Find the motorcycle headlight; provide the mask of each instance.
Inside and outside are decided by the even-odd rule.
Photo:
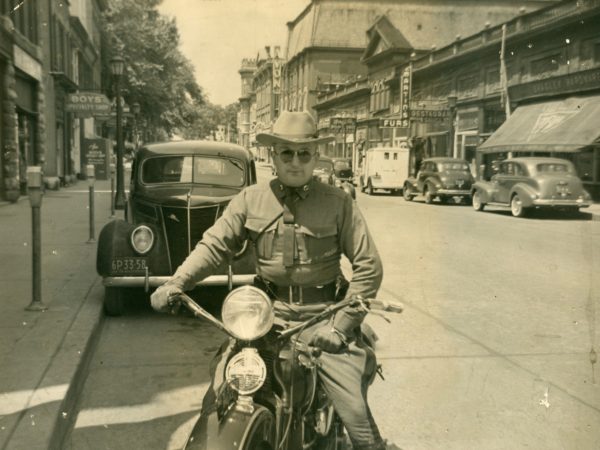
[[[149,227],[144,225],[140,225],[134,229],[131,235],[131,243],[135,251],[140,254],[145,254],[152,248],[154,241],[154,235],[152,231]]]
[[[264,291],[252,286],[243,286],[234,290],[225,298],[222,308],[222,319],[223,323],[229,332],[235,337],[240,340],[249,341],[257,339],[265,335],[272,327],[274,318],[274,314],[270,299]]]
[[[266,378],[267,370],[264,362],[255,348],[247,347],[242,349],[239,353],[232,357],[227,365],[225,373],[226,379],[229,386],[242,395],[248,395],[257,391],[263,384]]]

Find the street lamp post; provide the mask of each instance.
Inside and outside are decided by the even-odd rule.
[[[133,139],[134,147],[135,151],[137,151],[139,144],[138,120],[138,119],[140,111],[140,104],[136,102],[132,104],[132,111],[134,120],[133,127]]]
[[[448,96],[449,119],[450,123],[449,132],[449,152],[448,157],[458,157],[458,155],[454,155],[455,147],[455,124],[457,101],[457,96]]]
[[[117,148],[116,171],[117,177],[115,199],[115,208],[121,210],[125,208],[124,178],[123,155],[124,148],[123,141],[122,116],[122,106],[120,80],[124,71],[125,62],[123,58],[118,55],[110,60],[111,72],[115,79],[116,95],[116,105],[117,109],[116,113],[116,136]]]

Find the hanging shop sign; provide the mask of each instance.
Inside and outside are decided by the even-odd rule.
[[[400,79],[400,122],[396,127],[407,128],[410,126],[411,111],[410,110],[411,82],[411,66],[409,65],[403,69]]]
[[[410,109],[410,115],[412,120],[422,122],[444,122],[448,120],[449,116],[449,111],[446,109]]]
[[[352,117],[331,117],[330,120],[330,131],[337,133],[353,133],[355,129],[356,125],[356,118]]]
[[[98,93],[75,93],[69,94],[66,100],[65,108],[67,112],[73,112],[82,117],[86,116],[89,117],[97,115],[103,115],[110,114],[111,110],[111,103],[105,95]]]

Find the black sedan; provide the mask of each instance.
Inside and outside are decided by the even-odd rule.
[[[132,288],[142,288],[147,292],[165,282],[185,259],[202,237],[203,233],[218,219],[231,199],[245,187],[257,183],[254,161],[249,151],[237,145],[215,142],[193,141],[182,141],[148,145],[137,152],[133,161],[129,196],[126,208],[125,220],[114,220],[105,225],[99,236],[97,256],[97,271],[102,276],[105,288],[104,309],[110,315],[120,315]],[[207,278],[200,284],[229,286],[251,283],[254,277],[253,250],[252,245],[247,245],[220,273]]]

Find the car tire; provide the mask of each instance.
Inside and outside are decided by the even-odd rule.
[[[413,200],[412,189],[409,185],[405,185],[403,189],[403,197],[405,201],[411,201]]]
[[[515,217],[524,217],[526,214],[527,210],[522,204],[522,202],[518,194],[515,194],[511,199],[510,207],[512,215]]]
[[[122,288],[110,287],[105,287],[105,292],[103,306],[104,311],[106,315],[115,317],[120,316],[124,313],[125,305],[124,292]]]
[[[473,208],[477,211],[483,211],[485,204],[483,203],[481,199],[481,195],[479,191],[475,191],[472,196],[472,204]]]
[[[374,193],[374,191],[371,180],[370,179],[367,181],[367,185],[366,190],[367,195],[372,196]]]
[[[432,204],[434,196],[432,194],[430,189],[426,186],[424,189],[424,193],[425,201],[426,204]]]

